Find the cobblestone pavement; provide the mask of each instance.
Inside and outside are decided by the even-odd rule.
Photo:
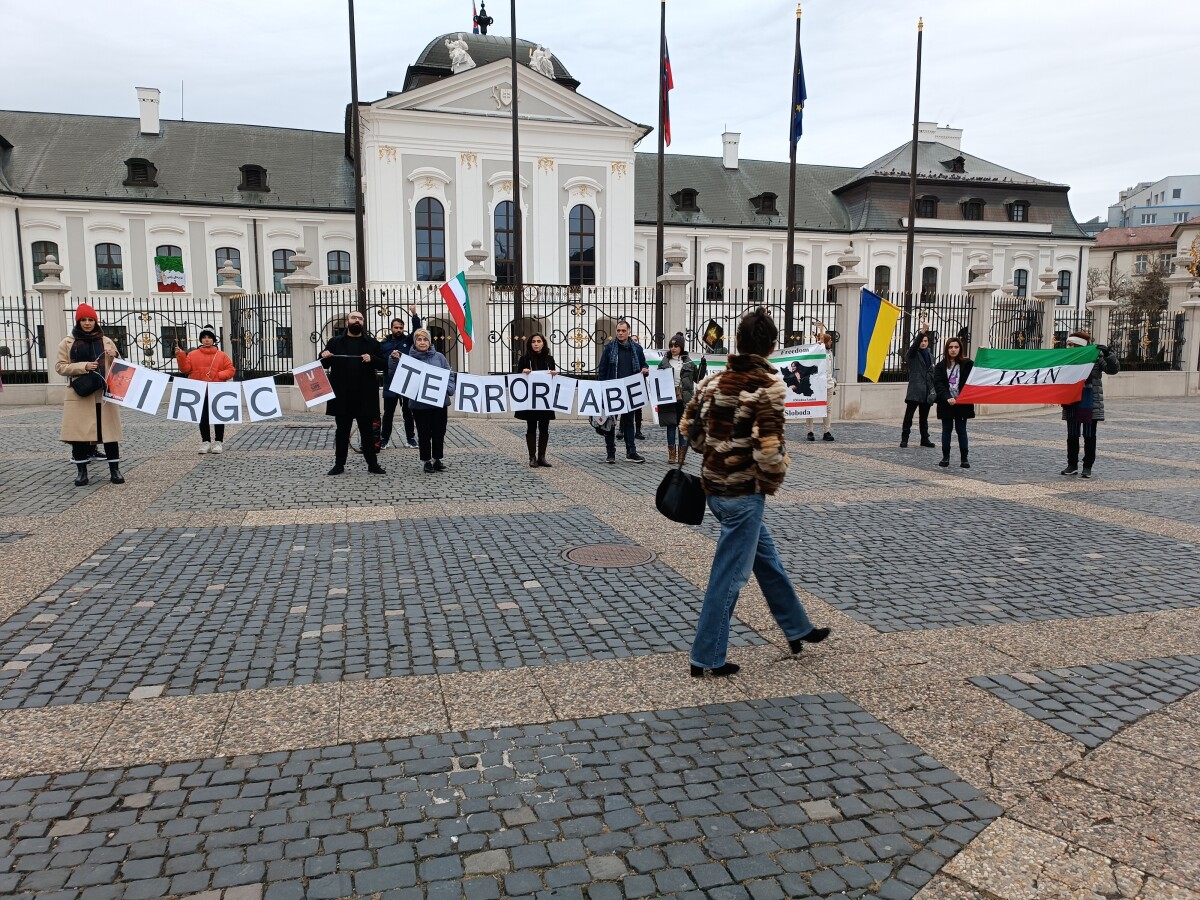
[[[602,440],[581,420],[552,423],[549,470],[525,466],[524,425],[509,418],[452,420],[444,475],[425,476],[411,450],[385,451],[386,476],[370,477],[357,457],[344,477],[328,479],[333,425],[319,414],[230,428],[224,456],[198,456],[195,428],[128,414],[122,450],[128,484],[73,488],[54,408],[0,407],[0,897],[79,899],[176,897],[229,900],[355,897],[720,898],[1200,898],[1200,402],[1111,401],[1093,481],[1061,477],[1063,428],[1055,410],[976,419],[970,470],[937,468],[938,450],[898,448],[898,422],[834,423],[835,442],[805,442],[803,425],[791,431],[792,468],[766,519],[814,620],[834,626],[832,638],[792,658],[754,583],[743,592],[734,622],[731,657],[744,667],[733,679],[688,679],[686,655],[712,558],[714,522],[690,529],[659,517],[651,497],[666,468],[664,430],[645,422],[647,465],[605,465]],[[613,558],[573,562],[566,550],[608,544]]]

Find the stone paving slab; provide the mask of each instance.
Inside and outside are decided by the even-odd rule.
[[[1200,657],[1185,656],[1154,659],[1129,660],[1099,665],[979,677],[970,680],[1007,703],[1089,747],[1097,747],[1130,724],[1182,697],[1200,689]]]
[[[454,732],[301,751],[216,758],[0,781],[0,858],[11,861],[0,875],[0,890],[10,895],[83,895],[90,886],[107,886],[112,896],[153,898],[243,888],[264,898],[365,896],[546,897],[796,897],[910,897],[1001,811],[969,785],[840,695],[828,694],[562,721],[533,726]]]
[[[1077,518],[993,498],[966,497],[953,500],[869,502],[827,507],[768,502],[766,520],[788,570],[796,584],[882,632],[983,625],[1117,614],[1190,607],[1196,604],[1195,584],[1200,576],[1200,556],[1195,545],[1098,522],[1089,523],[1084,537],[1076,542]],[[709,516],[700,529],[715,538],[718,526]]]
[[[1194,488],[1177,488],[1167,491],[1144,490],[1134,491],[1080,492],[1072,495],[1071,499],[1119,510],[1131,510],[1200,526],[1200,487]]]
[[[149,508],[150,513],[185,508],[205,508],[247,510],[336,507],[420,503],[432,497],[442,502],[456,501],[469,508],[472,503],[522,498],[532,501],[565,499],[536,475],[499,454],[450,452],[445,461],[449,471],[433,475],[424,473],[417,453],[396,451],[380,458],[388,474],[368,477],[362,457],[351,454],[344,476],[327,477],[333,457],[313,455],[289,460],[285,467],[271,455],[240,453],[204,459],[204,464],[184,477]]]
[[[227,450],[253,452],[310,450],[334,452],[335,427],[333,418],[311,416],[291,417],[285,420],[243,425],[226,443]],[[483,448],[489,446],[464,421],[450,421],[447,426],[446,449]],[[397,419],[393,427],[402,441],[404,436],[402,422],[397,411]]]
[[[0,532],[0,545],[4,544],[13,543],[22,539],[28,533],[22,532]]]
[[[449,518],[335,525],[144,530],[122,535],[44,592],[44,602],[29,605],[0,626],[0,709],[182,695],[365,678],[489,670],[685,650],[690,647],[701,593],[659,562],[632,569],[599,569],[567,563],[560,554],[577,543],[627,543],[624,537],[583,509],[539,515],[535,531],[515,517]],[[734,646],[765,643],[747,627],[735,623],[731,639]]]
[[[109,472],[106,462],[92,462],[89,467],[90,484],[83,487],[73,486],[76,469],[70,458],[70,450],[63,443],[54,446],[53,455],[30,459],[0,456],[0,516],[27,516],[48,517],[60,515],[82,500],[97,492],[116,488],[109,483]],[[128,470],[144,461],[145,457],[125,455],[121,463],[122,470]]]
[[[171,448],[190,433],[195,434],[199,443],[198,432],[163,419],[161,426],[157,420],[148,425],[141,423],[150,421],[139,414],[125,414],[122,422],[123,436],[120,444],[122,455],[146,455],[162,452]],[[3,425],[5,450],[6,455],[37,455],[42,457],[70,458],[70,446],[60,441],[60,427],[56,425],[14,425],[6,421]],[[135,415],[139,416],[137,420],[129,421]]]

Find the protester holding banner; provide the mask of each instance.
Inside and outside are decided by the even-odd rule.
[[[410,400],[417,431],[420,457],[425,474],[445,471],[446,467],[443,462],[444,446],[448,417],[448,410],[456,385],[456,373],[450,372],[449,386],[444,404],[440,406],[415,400]],[[444,355],[432,347],[430,332],[423,327],[412,332],[414,345],[407,355],[428,365],[447,370],[452,368]]]
[[[208,383],[220,383],[232,380],[237,372],[229,356],[216,347],[217,337],[213,330],[205,328],[199,334],[200,346],[189,352],[177,347],[176,358],[180,373],[197,381]],[[216,440],[210,444],[210,419],[208,407],[206,403],[199,424],[199,429],[202,442],[198,450],[200,454],[212,453],[219,454],[223,452],[224,424],[216,423],[212,435]]]
[[[825,356],[825,367],[827,391],[827,398],[836,392],[836,380],[834,376],[834,368],[832,348],[833,344],[832,336],[826,331],[822,323],[817,323],[819,331],[814,339],[824,348]],[[829,442],[835,441],[830,429],[831,416],[827,400],[824,417],[820,419],[823,427],[823,440]],[[814,423],[816,417],[807,419],[807,441],[814,441]]]
[[[629,322],[622,320],[616,324],[616,337],[607,343],[602,352],[598,367],[598,380],[603,381],[623,378],[638,374],[646,376],[649,372],[642,347],[631,339]],[[646,459],[637,452],[635,440],[636,433],[633,413],[625,413],[620,416],[617,428],[604,432],[608,463],[615,463],[616,447],[616,430],[622,431],[626,448],[626,459],[638,463],[644,463]]]
[[[530,467],[551,467],[546,458],[548,443],[548,424],[557,417],[553,411],[526,410],[516,412],[515,417],[526,421],[526,439]],[[516,363],[516,371],[527,375],[536,371],[547,371],[552,377],[558,374],[555,361],[549,352],[545,337],[540,333],[535,333],[529,337],[527,352]]]
[[[973,366],[973,362],[964,355],[961,340],[951,337],[945,343],[943,357],[936,365],[933,372],[936,392],[937,418],[942,422],[942,435],[941,440],[942,458],[938,465],[944,468],[949,466],[952,432],[957,432],[961,468],[969,469],[968,450],[967,420],[975,417],[974,404],[958,403],[957,396],[965,384]]]
[[[643,419],[643,411],[641,407],[633,411],[635,430],[635,440],[644,440],[645,437],[642,431]],[[640,338],[638,334],[631,334],[630,339],[641,348]]]
[[[729,356],[726,370],[704,381],[685,410],[682,424],[692,449],[703,455],[701,478],[709,508],[722,526],[690,656],[691,677],[703,677],[706,671],[716,678],[735,674],[741,667],[726,661],[730,621],[740,591],[753,571],[771,612],[787,639],[793,655],[802,651],[804,643],[817,643],[829,636],[830,628],[813,628],[784,568],[763,517],[766,496],[775,493],[784,482],[789,464],[785,442],[786,389],[775,364],[766,358],[774,350],[779,331],[766,309],[761,307],[743,316],[736,333],[737,354]]]
[[[1099,355],[1084,385],[1080,402],[1062,405],[1062,419],[1067,422],[1067,445],[1068,465],[1060,474],[1068,476],[1076,474],[1079,460],[1079,441],[1082,432],[1084,443],[1082,478],[1091,478],[1096,455],[1097,433],[1097,423],[1105,419],[1105,411],[1102,379],[1104,374],[1115,375],[1121,370],[1116,353],[1107,346],[1099,346]],[[1078,330],[1070,334],[1066,341],[1067,347],[1081,347],[1089,345],[1092,341],[1090,331]]]
[[[922,321],[907,354],[908,380],[906,395],[906,408],[902,426],[901,448],[907,448],[914,415],[919,411],[920,447],[935,447],[930,439],[928,418],[931,406],[938,401],[933,375],[933,364],[928,322]]]
[[[407,445],[411,449],[417,449],[414,427],[414,421],[408,400],[390,389],[391,381],[394,376],[401,356],[406,355],[413,346],[412,334],[406,332],[403,318],[395,318],[391,321],[389,337],[382,342],[382,350],[387,360],[387,374],[384,384],[384,410],[381,433],[382,449],[387,449],[390,443],[395,410],[398,402],[400,404]],[[423,327],[421,319],[417,313],[417,308],[414,304],[409,307],[413,332]]]
[[[686,437],[679,425],[686,405],[692,398],[695,386],[698,382],[698,367],[690,358],[684,346],[684,336],[681,332],[675,334],[668,343],[668,355],[661,360],[658,366],[660,370],[671,370],[676,402],[658,406],[659,424],[665,426],[669,463],[683,462],[687,450]]]
[[[332,476],[342,474],[348,456],[350,432],[354,422],[358,424],[363,456],[371,474],[386,474],[379,464],[373,437],[375,425],[379,418],[379,391],[376,372],[385,368],[381,345],[371,336],[364,333],[365,316],[357,310],[347,316],[345,333],[331,339],[320,355],[321,365],[328,370],[329,378],[335,397],[328,403],[327,414],[335,417],[335,465],[327,473]]]
[[[60,440],[71,444],[73,461],[77,468],[76,487],[89,484],[87,468],[97,443],[102,443],[110,470],[110,481],[114,484],[123,484],[125,480],[119,469],[119,444],[122,434],[119,405],[104,402],[105,378],[113,360],[120,356],[113,341],[102,333],[95,309],[86,302],[78,306],[71,336],[63,339],[58,348],[55,372],[70,379],[70,387],[65,394]]]

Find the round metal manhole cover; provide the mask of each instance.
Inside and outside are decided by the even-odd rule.
[[[562,554],[566,560],[580,565],[607,568],[622,568],[640,566],[650,562],[656,558],[654,553],[639,546],[608,543],[575,546]]]

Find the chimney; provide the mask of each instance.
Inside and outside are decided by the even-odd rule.
[[[724,132],[722,136],[723,144],[723,167],[728,170],[737,170],[739,165],[739,153],[740,133]]]
[[[136,87],[140,124],[139,133],[143,135],[152,135],[156,136],[160,134],[160,90],[155,88]]]
[[[937,142],[961,152],[961,143],[962,129],[957,129],[947,126],[943,127],[934,122],[923,122],[918,122],[918,140],[924,142]]]

